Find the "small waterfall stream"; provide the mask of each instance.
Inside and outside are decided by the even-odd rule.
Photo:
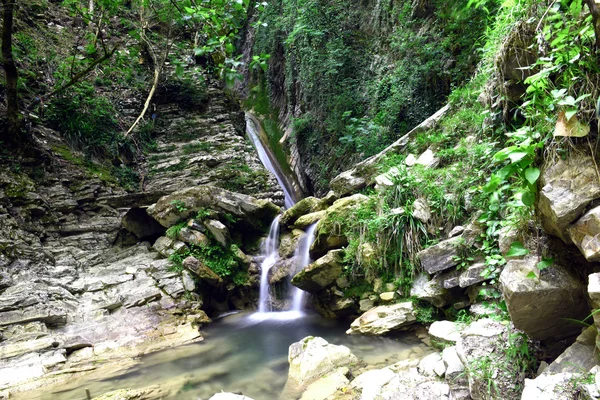
[[[262,255],[264,259],[261,265],[261,272],[258,310],[256,318],[260,319],[269,318],[294,318],[294,316],[301,316],[305,292],[295,286],[292,290],[292,309],[287,313],[272,313],[271,298],[269,291],[268,275],[272,267],[276,265],[279,260],[279,224],[280,216],[277,216],[271,224],[269,234],[262,247]],[[260,123],[251,114],[246,113],[246,130],[249,137],[257,151],[259,158],[263,164],[276,178],[284,193],[286,209],[292,207],[296,202],[296,193],[271,153],[261,138],[261,130]],[[315,224],[308,228],[306,233],[300,240],[294,256],[295,263],[294,274],[298,272],[310,263],[309,249],[314,239]]]

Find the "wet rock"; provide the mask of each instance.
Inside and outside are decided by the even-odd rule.
[[[212,235],[218,243],[225,248],[227,248],[230,240],[229,232],[227,228],[224,224],[217,220],[212,220],[210,219],[203,222],[204,225],[207,229]]]
[[[358,333],[374,335],[382,335],[391,331],[406,329],[416,321],[412,301],[376,307],[368,311],[352,322],[350,329],[345,333],[350,334],[354,334]]]
[[[460,237],[456,237],[441,242],[435,245],[420,251],[417,255],[423,268],[427,273],[432,274],[436,272],[443,271],[457,265],[456,257],[458,256],[458,248],[465,240]]]
[[[591,157],[574,152],[567,160],[559,160],[552,166],[543,171],[542,178],[542,187],[539,194],[538,208],[545,231],[560,238],[568,244],[571,240],[567,232],[567,228],[578,218],[589,203],[600,197],[600,185],[594,163]]]
[[[317,292],[325,288],[334,283],[337,278],[342,274],[343,250],[333,250],[309,265],[303,268],[297,275],[292,278],[292,284],[301,289],[312,293]]]
[[[292,344],[289,349],[288,357],[288,361],[290,365],[288,379],[297,383],[302,387],[309,384],[341,367],[349,367],[359,363],[358,359],[347,347],[334,345],[330,344],[322,338],[309,336],[298,342]]]
[[[194,216],[201,209],[209,208],[222,213],[227,213],[238,219],[242,219],[252,225],[257,229],[264,230],[269,225],[281,209],[268,200],[260,200],[253,197],[210,186],[197,186],[181,190],[159,199],[157,203],[148,208],[147,212],[163,226],[168,227]]]
[[[328,398],[338,390],[348,385],[349,381],[347,377],[349,370],[347,367],[341,367],[309,385],[302,395],[301,400],[324,400]]]
[[[295,228],[305,230],[310,226],[316,223],[320,220],[325,217],[327,211],[323,210],[304,215],[300,217],[295,221],[294,226]]]
[[[577,324],[571,323],[566,319],[583,320],[589,313],[584,286],[562,266],[555,263],[540,273],[536,267],[537,257],[530,257],[522,260],[510,260],[505,267],[500,276],[501,289],[510,315],[515,327],[524,331],[531,339],[544,340],[550,338],[559,339],[577,333],[581,327]],[[533,278],[527,277],[530,273],[539,274],[539,278]]]
[[[368,201],[368,197],[361,194],[357,194],[352,196],[340,199],[334,202],[334,204],[327,209],[325,217],[320,220],[317,224],[315,235],[315,240],[311,246],[310,253],[313,259],[321,257],[329,250],[340,248],[348,243],[346,236],[337,228],[338,220],[351,217],[352,212],[362,204]]]
[[[600,261],[600,207],[596,207],[589,211],[567,230],[571,240],[579,249],[588,261]]]
[[[298,246],[298,243],[301,237],[305,235],[305,232],[299,229],[295,229],[288,233],[284,233],[280,238],[279,250],[279,254],[281,258],[288,258],[293,256]]]
[[[320,200],[314,197],[306,197],[287,210],[283,213],[280,220],[281,224],[285,226],[289,226],[294,225],[297,219],[303,216],[317,211],[321,211],[320,207],[322,206]]]

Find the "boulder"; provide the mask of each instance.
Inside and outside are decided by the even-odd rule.
[[[188,256],[183,262],[183,266],[198,276],[199,279],[206,282],[211,285],[217,286],[223,283],[222,278],[205,265],[199,260],[192,256]]]
[[[445,373],[446,369],[440,353],[435,352],[428,355],[421,359],[418,366],[418,371],[423,375],[428,376],[439,377],[443,377]]]
[[[487,268],[484,262],[479,262],[470,266],[460,274],[459,281],[459,286],[462,288],[468,287],[487,280],[487,278],[483,277],[482,274]]]
[[[351,218],[352,212],[358,208],[362,204],[368,201],[368,197],[361,194],[355,194],[355,195],[337,200],[326,210],[326,214],[317,224],[315,234],[315,239],[311,247],[310,252],[311,258],[315,259],[320,257],[325,254],[328,250],[337,249],[348,244],[347,238],[339,229],[339,220],[344,219]]]
[[[279,256],[282,258],[288,258],[293,256],[295,252],[298,245],[299,240],[305,235],[305,232],[299,229],[295,229],[290,232],[282,234],[280,237],[279,252]]]
[[[302,269],[299,273],[294,276],[291,281],[293,285],[301,289],[312,293],[317,292],[327,287],[335,282],[342,272],[343,250],[333,250]]]
[[[414,313],[414,308],[412,302],[408,301],[391,305],[378,306],[368,311],[352,322],[350,329],[345,333],[350,334],[354,334],[358,333],[374,335],[382,335],[395,330],[406,329],[416,321]]]
[[[574,224],[568,229],[568,233],[571,240],[579,249],[588,261],[600,261],[600,207],[595,207],[583,216]]]
[[[294,381],[301,387],[305,386],[341,367],[351,367],[359,363],[358,359],[347,347],[329,344],[324,338],[308,336],[298,342],[292,344],[289,349],[288,360],[290,366],[288,375],[288,379]]]
[[[368,298],[367,299],[363,299],[359,301],[359,309],[361,312],[365,312],[369,310],[375,306],[375,301]]]
[[[449,321],[435,321],[430,325],[428,332],[432,340],[432,342],[438,346],[444,347],[448,345],[454,345],[460,338],[460,331],[456,323]]]
[[[230,239],[229,231],[224,224],[217,220],[208,219],[203,222],[204,225],[207,229],[212,235],[219,244],[227,249]]]
[[[343,388],[349,384],[349,380],[347,376],[350,370],[346,367],[342,367],[328,374],[309,385],[302,395],[301,400],[324,400],[328,398],[332,395],[339,389]]]
[[[420,198],[415,200],[413,204],[412,216],[417,219],[426,224],[431,218],[431,211],[426,199]]]
[[[427,273],[432,274],[437,272],[446,270],[457,265],[456,257],[458,256],[458,248],[465,240],[460,237],[455,237],[443,241],[433,246],[427,248],[417,253],[417,256],[420,261],[422,267]]]
[[[589,203],[600,197],[600,185],[597,172],[592,158],[573,151],[566,160],[559,159],[553,166],[544,170],[542,176],[542,187],[539,194],[538,211],[545,231],[560,238],[566,243],[570,243],[571,239],[566,230],[581,214]]]
[[[290,226],[294,224],[298,218],[307,214],[317,211],[322,211],[318,208],[322,205],[319,199],[315,197],[306,197],[288,209],[283,213],[281,217],[280,222],[283,226]]]
[[[426,274],[421,274],[413,281],[413,285],[410,292],[411,297],[426,301],[437,307],[442,307],[446,305],[450,298],[450,293],[442,285],[438,278],[435,278],[430,280]]]
[[[421,165],[427,168],[433,168],[439,164],[439,158],[435,157],[435,155],[431,149],[428,149],[420,155],[415,162],[416,165]]]
[[[210,244],[210,239],[205,235],[199,231],[191,228],[185,227],[180,230],[177,235],[177,238],[181,241],[187,244],[201,247],[206,246]]]
[[[178,191],[166,196],[161,197],[158,201],[147,209],[148,214],[165,227],[169,227],[179,222],[194,217],[199,210],[208,208],[221,213],[226,213],[249,223],[255,228],[262,231],[269,226],[273,219],[280,211],[279,207],[267,200],[262,200],[246,195],[233,192],[213,186],[206,185],[193,187]]]
[[[584,285],[571,275],[563,266],[555,264],[540,272],[536,269],[537,257],[529,257],[522,260],[510,260],[505,267],[500,276],[501,289],[512,321],[516,328],[520,329],[533,339],[541,340],[550,339],[560,339],[577,333],[581,326],[568,320],[583,320],[589,313]],[[535,274],[539,273],[539,278],[531,278],[527,276],[531,273]]]
[[[326,213],[325,209],[320,211],[314,212],[302,216],[297,219],[294,224],[294,228],[305,230],[310,226],[316,223],[320,220],[325,217]]]

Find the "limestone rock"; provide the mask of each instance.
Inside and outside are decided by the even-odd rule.
[[[431,149],[428,149],[420,155],[415,162],[415,164],[421,165],[428,168],[434,168],[439,162],[439,160],[435,155]]]
[[[337,200],[326,211],[325,216],[317,223],[315,235],[315,240],[312,245],[310,251],[312,259],[323,256],[328,250],[336,249],[346,245],[349,242],[343,232],[339,232],[336,221],[342,218],[350,218],[352,212],[362,204],[368,201],[368,197],[361,194],[355,194],[355,195]]]
[[[444,376],[446,369],[440,353],[435,352],[428,355],[421,359],[418,366],[418,369],[420,373],[426,376],[436,376],[440,377]]]
[[[284,226],[289,226],[294,225],[297,219],[304,215],[319,211],[322,204],[319,199],[311,196],[312,197],[307,197],[301,200],[293,206],[285,211],[282,215],[280,219],[280,223]]]
[[[390,302],[398,297],[398,296],[396,292],[384,292],[379,295],[381,301],[386,302]]]
[[[595,207],[583,216],[574,224],[568,229],[569,236],[573,243],[577,246],[588,261],[600,261],[600,207]]]
[[[152,386],[147,388],[139,389],[122,389],[111,391],[100,396],[94,397],[93,400],[159,400],[164,398],[169,395],[169,391],[163,389],[158,386]]]
[[[486,278],[481,275],[487,268],[484,262],[480,262],[472,265],[462,272],[459,278],[459,284],[461,288],[463,288],[477,284],[486,280]]]
[[[524,389],[521,396],[521,400],[571,400],[575,398],[575,390],[573,390],[571,382],[578,377],[579,374],[567,373],[558,373],[560,374],[547,375],[543,374],[534,379],[525,379]]]
[[[454,345],[460,338],[460,332],[458,326],[454,322],[448,321],[436,321],[431,324],[428,331],[431,338],[434,343],[438,345],[443,347],[447,345]]]
[[[146,209],[134,207],[130,209],[123,217],[121,221],[124,228],[135,235],[139,239],[152,238],[164,234],[165,228],[147,214]]]
[[[412,216],[417,219],[424,223],[426,223],[430,220],[431,216],[431,211],[428,204],[426,200],[422,198],[418,198],[420,199],[415,200],[413,204]]]
[[[183,266],[198,276],[202,280],[214,286],[222,284],[223,282],[222,278],[205,265],[199,260],[192,256],[188,256],[183,262]]]
[[[182,254],[188,249],[184,242],[176,240],[171,239],[165,236],[162,236],[157,239],[153,246],[154,249],[161,255],[166,258],[167,258],[173,254]]]
[[[193,277],[192,277],[190,272],[186,270],[182,271],[182,282],[184,289],[188,292],[194,292],[196,288],[196,286]]]
[[[204,225],[207,229],[213,236],[218,243],[225,248],[227,248],[230,240],[229,232],[227,228],[224,224],[217,220],[208,219],[203,222]]]
[[[321,290],[332,284],[342,273],[343,250],[333,250],[302,269],[299,273],[292,278],[292,284],[301,289],[313,293]]]
[[[588,371],[600,364],[597,357],[595,348],[596,344],[596,337],[597,331],[595,327],[589,326],[582,334],[578,336],[574,344],[570,346],[555,360],[544,370],[543,374],[548,375],[563,373],[580,373],[583,371]]]
[[[600,309],[600,273],[595,273],[588,276],[588,286],[587,288],[589,297],[590,297],[592,308],[596,309]]]
[[[505,267],[500,276],[501,289],[510,315],[515,327],[524,331],[531,339],[544,340],[550,338],[559,339],[576,333],[581,329],[579,325],[571,323],[566,319],[583,320],[589,313],[586,299],[584,286],[576,279],[562,266],[555,264],[540,273],[539,278],[527,278],[528,273],[536,271],[537,257],[531,257],[521,260],[510,260]]]
[[[279,252],[279,256],[282,258],[288,258],[293,256],[296,249],[298,245],[299,240],[305,235],[305,232],[299,229],[295,229],[290,232],[282,234],[280,237]]]
[[[326,213],[325,209],[320,211],[314,212],[302,216],[297,219],[294,224],[294,228],[305,230],[310,226],[316,223],[320,220],[325,217]]]
[[[571,242],[567,230],[568,226],[575,221],[590,202],[600,197],[600,185],[594,163],[591,157],[574,152],[567,160],[559,160],[552,166],[543,171],[542,178],[542,187],[539,194],[538,208],[543,226],[547,232],[560,238],[567,243]]]
[[[446,380],[450,382],[457,380],[464,373],[465,367],[461,361],[458,355],[456,350],[456,346],[451,346],[443,349],[442,354],[442,360],[446,368],[445,372]]]
[[[351,193],[355,192],[367,186],[367,179],[361,176],[358,176],[354,170],[350,170],[341,173],[337,176],[330,182],[330,186],[333,191],[340,196],[344,196]]]
[[[458,264],[454,257],[458,256],[458,247],[465,241],[460,237],[457,237],[448,239],[421,251],[417,255],[423,268],[427,273],[431,274],[451,268]]]
[[[416,319],[412,302],[409,301],[395,304],[376,307],[368,311],[352,322],[350,329],[345,333],[350,334],[360,333],[374,335],[382,335],[394,330],[405,329],[414,323]]]
[[[413,281],[413,285],[410,292],[411,296],[421,300],[427,301],[436,307],[442,307],[446,305],[450,297],[448,291],[445,289],[437,278],[431,279],[430,280],[426,274],[421,274]]]
[[[206,186],[193,187],[178,191],[159,199],[157,203],[148,208],[147,212],[163,226],[168,227],[194,216],[201,209],[209,208],[222,213],[227,213],[237,218],[246,221],[256,228],[262,230],[269,226],[275,216],[279,213],[280,209],[270,201],[257,199],[253,197],[233,192],[213,186]]]
[[[204,234],[197,230],[190,228],[186,227],[181,229],[178,233],[177,238],[181,241],[187,244],[201,247],[206,246],[210,244],[210,240]]]
[[[346,367],[341,367],[309,385],[302,395],[301,400],[324,400],[328,398],[338,390],[348,385],[349,381],[346,376],[350,370]]]
[[[359,309],[361,312],[365,312],[369,310],[375,306],[375,301],[372,300],[367,298],[368,299],[363,299],[359,301]]]
[[[292,380],[302,387],[309,384],[341,367],[349,367],[353,365],[358,364],[359,360],[347,347],[334,345],[330,344],[322,338],[309,336],[298,342],[292,344],[289,349],[288,360],[290,365],[288,379]]]

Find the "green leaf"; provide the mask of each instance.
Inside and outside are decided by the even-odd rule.
[[[518,151],[514,151],[516,152],[511,152],[508,156],[512,163],[513,161],[513,163],[517,162],[521,160],[529,154],[526,152]]]
[[[574,109],[570,109],[565,112],[565,117],[567,121],[567,122],[576,114],[578,110],[576,108]]]
[[[539,270],[543,270],[549,267],[554,264],[554,259],[552,258],[543,258],[536,266]]]
[[[535,193],[531,191],[527,191],[523,193],[522,192],[521,200],[524,205],[528,207],[530,207],[534,205],[535,201]]]
[[[506,257],[513,257],[524,256],[528,254],[529,254],[529,250],[525,248],[521,242],[516,241],[512,243],[509,250],[506,255]]]
[[[534,271],[530,271],[526,276],[526,278],[531,279],[536,279],[537,277],[537,276]]]
[[[540,169],[538,168],[527,168],[525,171],[525,177],[528,182],[532,185],[536,183],[540,175]]]

